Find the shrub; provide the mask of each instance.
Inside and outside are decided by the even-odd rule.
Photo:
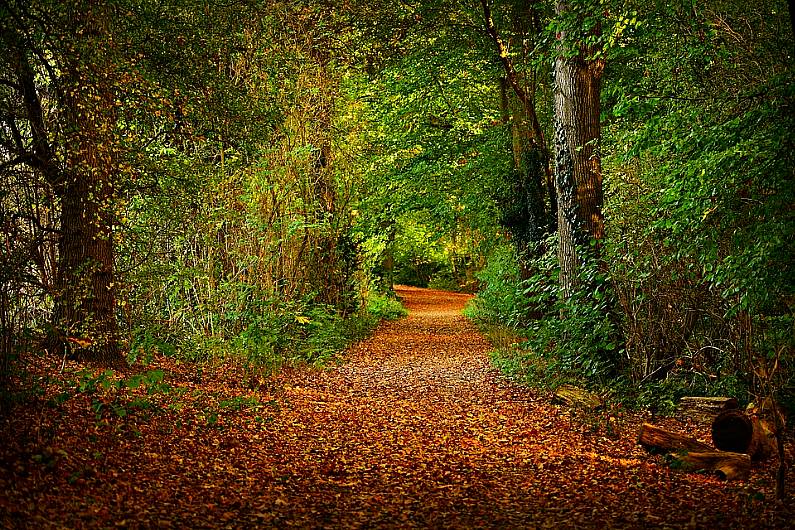
[[[508,246],[497,247],[489,258],[486,267],[476,275],[481,287],[476,296],[465,308],[464,313],[467,317],[482,325],[493,325],[498,323],[518,331],[527,324],[528,302],[522,291],[519,266],[514,250]]]
[[[396,320],[409,314],[400,301],[393,296],[371,292],[367,299],[367,310],[369,314],[378,319],[391,320]]]

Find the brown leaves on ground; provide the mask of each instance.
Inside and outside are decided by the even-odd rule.
[[[547,398],[501,377],[488,361],[489,345],[459,313],[468,297],[439,291],[401,288],[410,316],[405,320],[383,323],[371,338],[353,347],[342,365],[328,369],[289,368],[255,392],[245,387],[242,374],[222,371],[197,375],[195,368],[159,358],[171,390],[146,395],[143,390],[130,390],[121,404],[114,392],[81,393],[61,404],[51,404],[58,387],[51,381],[3,417],[0,452],[0,520],[6,527],[347,527],[556,528],[655,527],[726,528],[787,526],[792,508],[772,501],[772,467],[756,468],[750,482],[724,483],[714,477],[672,470],[660,457],[651,457],[634,443],[642,416],[605,412],[575,418]]]

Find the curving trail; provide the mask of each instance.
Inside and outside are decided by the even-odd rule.
[[[399,288],[411,315],[405,319],[381,324],[373,336],[352,348],[341,365],[323,370],[305,367],[283,370],[270,391],[248,389],[239,374],[220,371],[202,374],[168,359],[161,359],[175,388],[153,414],[133,411],[122,420],[108,413],[98,424],[88,397],[74,397],[60,413],[35,403],[4,420],[0,440],[0,526],[15,528],[71,527],[218,528],[730,528],[786,526],[788,511],[773,512],[774,504],[752,499],[758,484],[770,484],[768,468],[755,470],[751,483],[721,483],[717,478],[673,471],[635,445],[640,416],[607,412],[576,418],[525,387],[508,381],[489,365],[487,342],[460,313],[469,297],[440,291]]]

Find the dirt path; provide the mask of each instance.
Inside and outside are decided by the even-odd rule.
[[[411,313],[407,319],[383,324],[372,338],[356,346],[343,366],[330,371],[301,374],[287,390],[290,410],[277,428],[296,443],[284,449],[278,464],[296,473],[285,478],[280,515],[272,522],[281,525],[365,527],[504,528],[569,528],[642,527],[658,525],[721,527],[742,526],[739,495],[724,495],[734,487],[711,477],[675,473],[653,461],[635,445],[636,422],[614,423],[615,436],[606,437],[607,416],[572,422],[567,414],[526,388],[507,381],[488,363],[489,344],[460,313],[469,297],[440,291],[403,288],[397,290]]]
[[[4,422],[0,446],[0,526],[16,528],[68,527],[279,528],[644,528],[651,527],[734,528],[770,526],[787,519],[770,516],[770,501],[757,501],[757,484],[769,484],[769,468],[756,471],[751,483],[723,483],[712,477],[673,471],[635,446],[639,417],[608,413],[575,421],[546,398],[503,378],[488,362],[489,345],[460,313],[468,297],[439,291],[404,288],[398,290],[411,314],[407,319],[382,324],[371,338],[355,346],[341,365],[323,370],[304,368],[283,371],[270,391],[248,389],[235,374],[195,374],[194,368],[168,363],[173,388],[154,412],[132,410],[122,419],[104,409],[101,419],[92,412],[90,396],[71,398],[62,409],[53,409],[43,400],[26,405]],[[610,414],[617,420],[607,430]]]

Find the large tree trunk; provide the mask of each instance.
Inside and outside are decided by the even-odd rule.
[[[55,282],[53,322],[59,340],[78,358],[113,366],[123,362],[118,343],[118,327],[115,315],[114,246],[111,220],[114,197],[113,183],[116,157],[114,96],[107,23],[109,15],[100,4],[76,6],[73,18],[77,30],[74,53],[64,74],[64,89],[65,116],[71,128],[65,141],[65,171],[53,186],[61,204],[61,215],[57,275]]]
[[[600,118],[600,101],[601,85],[604,63],[603,59],[590,59],[592,51],[582,46],[576,56],[568,57],[562,51],[563,44],[555,64],[555,181],[558,204],[559,259],[561,269],[560,278],[563,295],[568,297],[573,290],[582,256],[577,255],[579,248],[585,247],[593,240],[600,241],[604,236],[602,174],[599,147],[601,133]],[[569,10],[566,2],[557,2],[555,11],[560,15]],[[560,34],[561,42],[566,38],[566,34]]]
[[[107,208],[113,194],[108,175],[102,175],[101,162],[95,173],[76,171],[78,176],[70,178],[59,195],[61,200],[61,232],[58,244],[58,262],[53,320],[60,337],[77,357],[109,365],[115,365],[121,361],[118,345],[118,329],[115,314],[114,247]]]
[[[118,347],[118,330],[115,315],[114,263],[111,214],[115,165],[114,116],[112,44],[107,25],[111,17],[107,6],[99,2],[77,2],[65,6],[62,18],[50,21],[55,35],[52,62],[58,64],[58,70],[38,67],[43,54],[35,49],[35,40],[22,25],[4,32],[0,41],[6,46],[17,81],[16,88],[24,108],[31,143],[24,142],[18,130],[14,148],[17,159],[42,175],[51,187],[58,200],[60,219],[57,265],[52,291],[53,303],[51,343],[61,351],[65,349],[75,357],[111,365],[120,364],[123,360]]]

